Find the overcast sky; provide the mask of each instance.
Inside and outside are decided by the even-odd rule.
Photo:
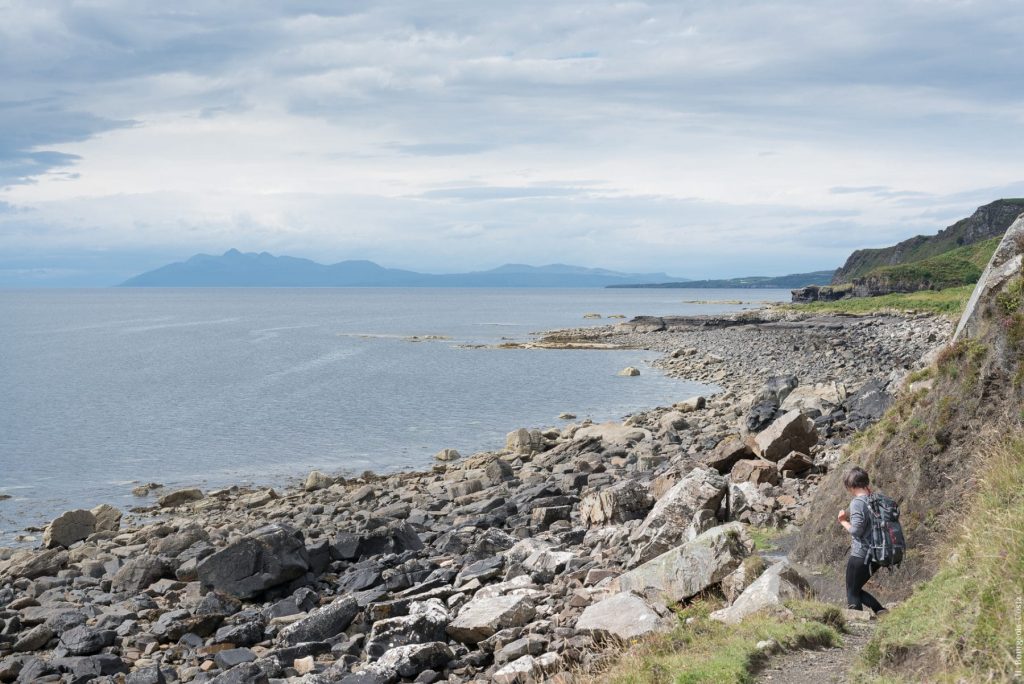
[[[106,284],[197,252],[218,253],[230,248],[310,257],[322,262],[364,257],[391,266],[438,272],[486,269],[506,262],[575,264],[700,278],[786,273],[836,267],[854,248],[885,245],[914,234],[932,233],[995,198],[1024,195],[1024,12],[1017,1],[961,0],[776,2],[739,0],[612,2],[593,0],[534,1],[143,0],[0,0],[0,284]]]

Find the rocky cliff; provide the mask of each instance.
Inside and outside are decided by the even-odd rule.
[[[1002,236],[1009,226],[1024,210],[1024,198],[998,200],[978,208],[970,217],[961,220],[932,236],[916,236],[890,247],[855,251],[833,277],[833,284],[850,283],[867,276],[876,269],[917,262],[937,256],[958,248]]]

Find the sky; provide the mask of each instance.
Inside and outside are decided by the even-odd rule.
[[[562,263],[695,278],[785,274],[837,267],[853,249],[886,245],[916,234],[934,233],[992,199],[1024,196],[1024,12],[1017,0],[862,0],[856,3],[727,0],[620,2],[589,0],[494,2],[463,0],[174,0],[0,0],[0,286],[107,285],[171,261],[232,248],[306,257],[326,263],[355,258],[428,272],[484,270],[505,263]]]

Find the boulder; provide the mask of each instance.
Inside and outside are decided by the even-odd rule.
[[[681,546],[674,548],[618,577],[616,581],[619,590],[646,594],[650,592],[672,601],[684,600],[718,583],[734,570],[750,552],[750,544],[745,528],[742,524],[734,522],[713,528]]]
[[[201,500],[204,496],[201,490],[197,488],[190,488],[177,490],[160,497],[157,504],[162,508],[173,508],[191,502]]]
[[[582,499],[579,506],[580,516],[584,524],[589,527],[621,523],[631,520],[644,518],[655,503],[646,487],[635,480],[625,480],[603,489],[587,493]]]
[[[455,655],[446,643],[442,641],[399,646],[386,651],[371,667],[377,671],[393,672],[400,677],[411,678],[426,670],[434,669],[441,670],[451,661],[455,659]]]
[[[288,626],[279,633],[279,640],[286,645],[293,646],[299,643],[324,641],[336,636],[345,630],[359,611],[358,601],[353,596],[346,596],[335,600],[329,604],[312,612],[305,618]]]
[[[52,629],[47,624],[42,624],[34,627],[26,632],[21,633],[13,646],[13,651],[20,652],[35,651],[43,648],[55,635]]]
[[[524,428],[521,428],[509,433],[506,437],[506,449],[511,452],[516,454],[529,455],[543,450],[544,438],[538,430],[531,431]]]
[[[133,594],[139,593],[161,578],[170,575],[171,569],[166,561],[159,556],[144,554],[131,559],[117,571],[112,580],[112,591]]]
[[[615,594],[588,606],[577,621],[576,631],[587,633],[600,637],[613,637],[624,641],[649,635],[653,633],[671,631],[673,621],[660,613],[645,600],[637,595],[625,592]]]
[[[304,491],[309,492],[325,489],[336,484],[337,478],[328,475],[318,470],[313,470],[308,475],[304,483]]]
[[[721,474],[729,473],[733,466],[741,459],[748,458],[754,454],[746,441],[731,437],[722,441],[711,451],[702,456],[701,461],[707,466],[716,470]]]
[[[95,528],[96,531],[119,531],[122,517],[122,512],[117,508],[108,504],[101,504],[90,510],[96,521]]]
[[[810,590],[809,584],[796,569],[784,560],[772,566],[762,573],[759,578],[749,585],[731,606],[711,613],[710,618],[729,624],[737,624],[748,616],[764,609],[780,606],[787,600],[804,597]]]
[[[681,413],[688,413],[704,409],[706,406],[707,401],[705,397],[701,396],[697,396],[674,404],[675,410]]]
[[[25,551],[11,558],[3,573],[12,578],[34,579],[46,576],[54,576],[68,564],[69,556],[68,551],[59,548],[39,552]]]
[[[685,532],[695,514],[701,510],[717,511],[722,500],[728,490],[728,481],[713,469],[695,468],[667,492],[654,506],[630,538],[635,551],[630,564],[635,565],[655,557],[680,543],[684,538]]]
[[[115,633],[111,631],[99,630],[83,625],[79,625],[62,633],[60,637],[60,645],[69,655],[76,656],[92,655],[100,652],[104,647],[112,645],[115,639]]]
[[[92,512],[84,509],[79,509],[65,512],[53,520],[44,531],[43,543],[46,548],[68,547],[77,542],[85,539],[96,531],[96,519]]]
[[[792,477],[801,475],[814,466],[813,461],[807,455],[794,451],[778,462],[778,470],[784,475]]]
[[[745,482],[778,484],[779,480],[779,469],[775,463],[761,459],[739,460],[734,466],[730,474],[730,481],[738,483]]]
[[[467,644],[475,644],[503,629],[524,626],[532,620],[535,614],[533,602],[530,598],[520,595],[505,595],[499,596],[474,598],[461,609],[456,619],[447,626],[447,634],[457,641]]]
[[[616,374],[623,377],[634,377],[640,375],[640,370],[634,367],[630,366],[623,369]]]
[[[461,458],[461,455],[456,449],[447,448],[437,452],[434,456],[435,460],[443,462],[448,462],[457,460]]]
[[[868,381],[853,395],[848,399],[846,404],[848,424],[856,430],[862,430],[879,420],[893,403],[895,397],[887,391],[888,384],[885,380],[876,378]],[[806,451],[793,446],[793,450]]]
[[[826,415],[843,404],[847,397],[845,386],[833,381],[799,386],[792,390],[779,407],[781,411],[786,412],[797,410],[807,413],[817,410]]]
[[[439,599],[432,599],[427,601],[414,603],[410,606],[409,615],[384,619],[374,623],[368,637],[365,649],[368,659],[372,661],[381,657],[388,651],[396,647],[442,641],[446,641],[446,628],[450,620],[448,612]]]
[[[772,421],[783,402],[798,384],[798,379],[794,376],[776,376],[769,378],[752,400],[751,405],[744,420],[743,426],[749,434],[761,431]]]
[[[807,453],[818,443],[818,435],[813,420],[799,411],[795,410],[787,413],[773,422],[768,428],[756,435],[753,440],[753,448],[756,455],[771,461],[777,461],[793,451]]]
[[[651,433],[646,429],[625,425],[621,423],[610,422],[601,424],[587,426],[577,429],[573,437],[574,441],[582,440],[597,437],[602,440],[603,445],[606,449],[623,448],[629,448],[642,441],[651,437]]]
[[[253,598],[266,590],[301,577],[309,570],[310,566],[302,533],[289,525],[282,523],[275,523],[258,529],[240,540],[200,561],[197,566],[197,575],[202,587],[207,590],[213,590],[243,599]]]

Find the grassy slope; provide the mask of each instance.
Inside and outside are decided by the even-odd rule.
[[[867,272],[862,278],[895,284],[908,284],[926,285],[931,289],[940,289],[976,283],[1002,238],[993,238],[977,243],[957,248],[939,255],[920,260],[893,266],[880,267]]]
[[[695,603],[680,611],[676,628],[670,634],[649,638],[632,644],[607,671],[595,680],[607,684],[741,684],[752,681],[754,672],[765,656],[755,647],[759,641],[774,640],[784,648],[811,648],[836,645],[840,642],[844,619],[837,608],[812,601],[795,601],[786,603],[797,619],[784,621],[765,615],[752,616],[739,625],[731,626],[709,619],[708,614],[718,606],[706,599]]]
[[[832,302],[816,302],[804,304],[791,304],[784,307],[791,310],[818,313],[833,313],[866,314],[888,311],[911,311],[959,316],[974,289],[974,285],[969,285],[936,291],[927,290],[903,294],[893,294],[874,297],[845,299]]]
[[[963,223],[972,220],[968,218],[958,222],[938,235],[914,238],[904,244],[901,257],[904,263],[924,260],[941,255],[957,248],[957,240],[963,232],[958,229]],[[887,262],[892,256],[893,247],[860,250],[856,253],[858,258],[855,267],[842,275],[843,282],[850,282],[856,278],[860,278],[879,268],[887,266]],[[986,207],[1005,206],[1010,213],[1024,212],[1024,198],[1008,198],[993,202]]]
[[[980,681],[1010,681],[1015,671],[1016,627],[1021,625],[1021,607],[1016,603],[1024,597],[1024,432],[1019,431],[988,448],[980,468],[980,482],[967,513],[961,520],[959,539],[944,549],[949,557],[934,578],[920,586],[910,598],[880,623],[872,642],[866,647],[863,677],[926,679],[937,682]]]

